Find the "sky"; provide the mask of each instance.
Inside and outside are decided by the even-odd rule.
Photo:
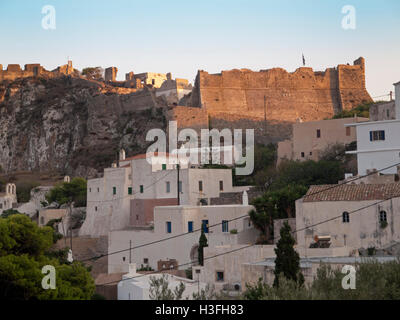
[[[218,73],[222,70],[246,68],[256,70],[280,67],[292,72],[302,65],[303,52],[307,66],[319,71],[342,64],[351,63],[362,55],[366,60],[366,87],[373,98],[386,94],[393,90],[393,83],[400,81],[400,0],[394,0],[192,0],[151,0],[0,0],[0,63],[5,68],[9,64],[41,63],[48,71],[67,63],[68,57],[79,70],[91,66],[115,66],[119,69],[118,80],[123,80],[127,72],[139,73],[144,72],[172,73],[174,77],[189,79],[192,83],[198,70],[204,70],[210,73]],[[46,15],[41,12],[45,5],[52,5],[55,9],[55,29],[44,29],[41,24]],[[355,9],[355,29],[343,29],[342,20],[349,13],[342,13],[342,7],[352,5]]]

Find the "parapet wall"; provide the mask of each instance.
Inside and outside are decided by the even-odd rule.
[[[371,102],[372,100],[365,87],[365,65],[364,58],[354,61],[354,65],[340,65],[336,68],[329,68],[322,72],[314,72],[312,68],[301,67],[291,74],[282,68],[277,68],[255,72],[247,69],[223,71],[219,74],[211,74],[199,70],[192,95],[190,105],[194,107],[205,107],[212,117],[221,113],[262,119],[293,122],[300,118],[304,121],[320,120],[329,117],[342,110],[348,110],[364,102]]]
[[[48,71],[43,67],[39,64],[27,64],[24,66],[24,70],[22,70],[19,64],[9,64],[6,70],[3,70],[3,67],[0,63],[0,82],[6,80],[13,81],[20,78],[25,78],[43,76],[41,77],[53,78],[57,77],[61,75],[70,75],[74,73],[74,70],[72,66],[72,62],[68,60],[68,64],[59,67],[52,71]]]

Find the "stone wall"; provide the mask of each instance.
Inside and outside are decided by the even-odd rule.
[[[247,69],[223,71],[219,74],[210,74],[204,71],[199,71],[195,83],[191,98],[188,104],[195,107],[206,107],[209,114],[213,117],[223,114],[237,115],[243,118],[253,117],[263,120],[271,121],[275,120],[293,122],[300,117],[304,121],[319,120],[331,116],[340,111],[350,109],[364,102],[371,102],[372,100],[365,87],[365,73],[364,58],[354,61],[354,65],[340,65],[336,68],[330,68],[322,72],[315,72],[310,68],[301,67],[291,74],[282,68],[277,68],[255,72]]]

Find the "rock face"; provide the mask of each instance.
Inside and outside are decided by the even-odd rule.
[[[112,87],[102,83],[69,76],[65,76],[54,79],[44,78],[28,78],[0,82],[0,164],[5,172],[37,170],[41,171],[56,170],[66,174],[93,177],[106,166],[116,159],[116,152],[122,147],[129,153],[142,152],[147,147],[145,139],[147,131],[153,128],[166,128],[166,121],[162,107],[152,91],[146,88],[142,90]]]

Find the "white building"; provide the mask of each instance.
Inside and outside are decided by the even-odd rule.
[[[201,228],[205,231],[209,247],[228,245],[247,245],[254,242],[258,236],[258,232],[249,221],[248,212],[254,208],[248,205],[193,206],[172,206],[154,207],[154,227],[132,227],[109,232],[109,252],[119,252],[108,256],[108,273],[114,273],[127,272],[130,263],[151,267],[152,269],[157,270],[159,260],[165,261],[173,259],[177,260],[178,265],[184,265],[178,269],[187,269],[198,262],[198,246]],[[139,246],[149,243],[154,243],[143,247]]]
[[[5,188],[5,192],[1,193],[0,194],[0,215],[6,210],[11,209],[17,204],[16,187],[16,185],[11,183],[7,183]]]
[[[197,281],[179,277],[167,273],[147,274],[140,274],[136,272],[136,265],[132,263],[129,267],[129,273],[123,275],[122,279],[118,284],[118,300],[150,300],[150,282],[151,278],[160,278],[164,276],[168,282],[168,287],[172,292],[183,283],[185,287],[182,297],[182,299],[192,299],[194,294],[198,294],[202,290],[206,290],[206,284]]]
[[[373,121],[349,124],[345,125],[348,127],[356,127],[357,133],[357,150],[346,152],[349,154],[356,154],[358,163],[358,174],[363,175],[367,174],[367,170],[377,169],[378,170],[392,166],[390,169],[382,171],[383,174],[397,174],[397,168],[393,165],[400,163],[400,82],[395,84],[395,119],[391,120]]]
[[[80,235],[95,236],[107,235],[109,231],[123,229],[129,227],[148,226],[154,224],[154,206],[178,205],[178,171],[175,164],[170,163],[168,154],[151,158],[149,164],[145,154],[125,159],[125,152],[121,152],[119,164],[104,170],[104,177],[88,180],[87,191],[87,214],[86,219],[80,231]],[[179,173],[179,205],[197,206],[211,203],[209,199],[219,197],[220,193],[241,192],[250,188],[246,187],[232,187],[232,171],[228,169],[202,169],[181,163]]]
[[[400,241],[400,183],[393,183],[389,184],[356,184],[311,186],[306,195],[302,198],[296,201],[296,225],[298,246],[308,252],[316,237],[326,236],[330,238],[331,248],[344,247],[349,247],[357,251],[361,248],[384,248]]]

